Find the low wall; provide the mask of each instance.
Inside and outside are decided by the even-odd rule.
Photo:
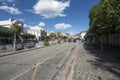
[[[14,50],[13,49],[13,45],[9,44],[7,45],[0,45],[0,52],[5,52]]]
[[[13,51],[13,45],[11,44],[3,44],[5,45],[0,45],[0,53]],[[28,42],[24,43],[24,48],[21,43],[16,44],[17,51],[18,50],[26,48],[30,48],[35,46],[35,43],[33,42]]]

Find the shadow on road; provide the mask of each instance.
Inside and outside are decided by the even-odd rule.
[[[120,53],[119,55],[120,51],[120,50],[116,51],[112,50],[107,51],[107,50],[103,52],[100,51],[100,49],[96,49],[96,48],[90,45],[84,44],[84,47],[87,52],[88,50],[88,54],[91,54],[96,57],[95,60],[88,60],[89,63],[98,68],[102,68],[101,69],[109,72],[115,75],[119,78],[120,78]]]

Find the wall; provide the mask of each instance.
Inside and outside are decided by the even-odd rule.
[[[108,35],[108,42],[107,40],[107,36],[103,36],[103,42],[104,44],[108,44],[108,46],[111,46],[120,47],[120,31],[119,33],[115,33],[111,34]],[[101,39],[100,40],[101,42]]]

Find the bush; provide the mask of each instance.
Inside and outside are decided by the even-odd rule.
[[[44,44],[45,46],[49,46],[50,45],[47,37],[45,37],[44,42]]]
[[[45,46],[49,46],[49,41],[44,40],[44,44]]]
[[[61,42],[61,40],[57,40],[59,41],[56,43],[60,44]]]

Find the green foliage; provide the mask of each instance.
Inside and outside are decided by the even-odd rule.
[[[68,39],[68,37],[66,36],[61,37],[64,39]]]
[[[44,41],[45,40],[45,36],[41,36],[41,40]]]
[[[61,42],[61,40],[58,40],[57,43],[60,44]]]
[[[62,38],[64,41],[65,42],[67,41],[65,40],[69,38],[66,36],[62,36]]]
[[[10,31],[14,33],[20,33],[22,30],[22,26],[19,26],[18,24],[14,24],[10,26]]]
[[[52,40],[58,39],[59,42],[61,42],[59,40],[64,40],[66,43],[66,39],[68,39],[68,36],[62,34],[62,32],[52,33],[54,32],[50,33],[49,38],[49,39],[53,39]]]
[[[62,33],[61,32],[57,32],[57,38],[60,39],[62,37]]]
[[[28,33],[23,33],[23,38],[27,39],[34,38],[35,38],[35,35]]]
[[[45,41],[44,39],[44,44],[45,46],[49,46],[49,41]]]
[[[41,40],[43,41],[47,38],[49,41],[50,37],[48,36],[41,36]]]
[[[13,32],[11,32],[7,29],[5,30],[1,28],[0,29],[0,37],[12,37],[13,36]]]
[[[95,5],[90,11],[89,15],[90,21],[89,25],[90,25],[88,32],[89,33],[105,34],[106,34],[115,32],[120,31],[120,4],[119,6],[120,1],[114,0],[102,0],[102,1]]]
[[[52,38],[56,39],[57,37],[57,35],[56,34],[52,32],[51,34],[50,32],[49,38],[51,38],[52,40]]]
[[[49,46],[49,42],[48,37],[45,37],[44,41],[44,45],[47,46]]]

